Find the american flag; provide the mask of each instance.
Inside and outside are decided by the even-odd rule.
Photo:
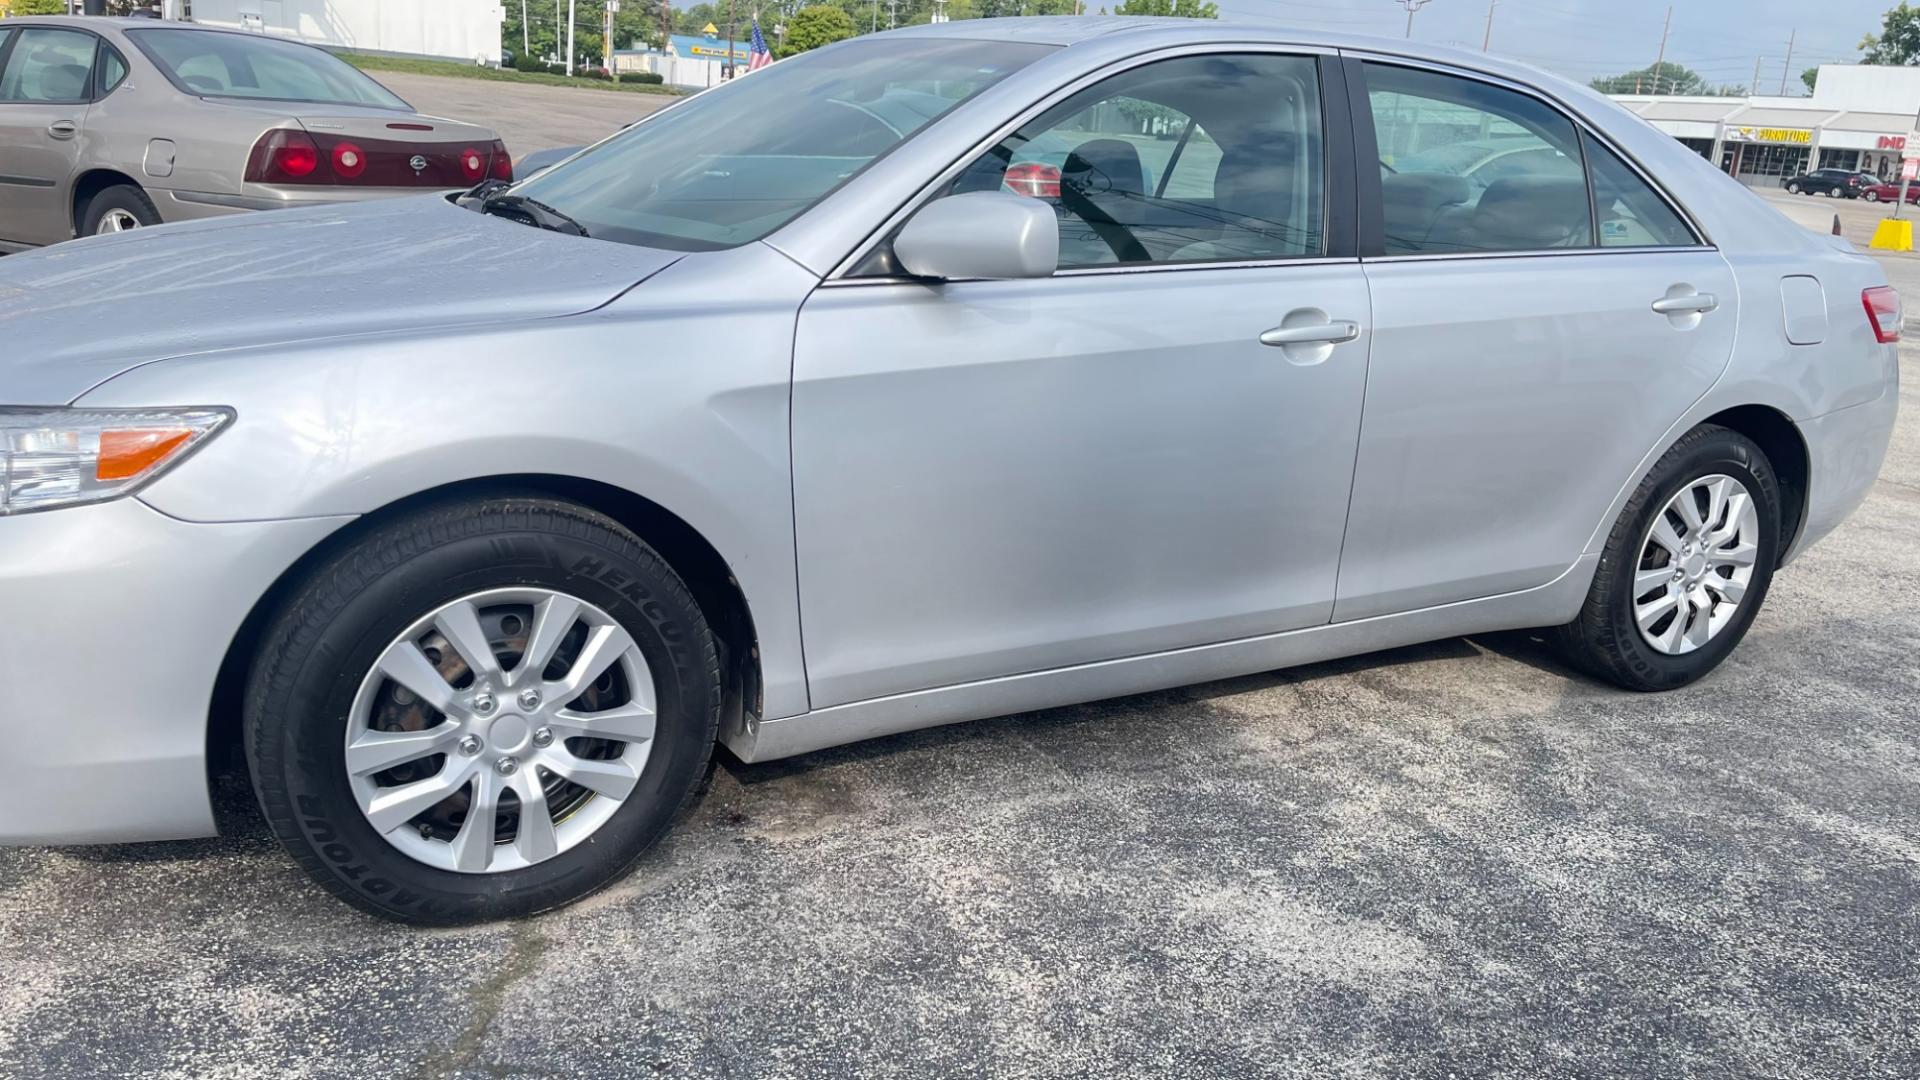
[[[755,71],[772,63],[773,59],[764,38],[756,15],[753,20],[753,24],[748,72]]]

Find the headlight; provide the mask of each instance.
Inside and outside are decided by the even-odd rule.
[[[0,516],[115,499],[128,494],[167,471],[234,418],[229,408],[200,408],[140,410],[99,410],[64,408],[0,408]]]

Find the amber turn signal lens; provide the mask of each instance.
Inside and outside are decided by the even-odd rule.
[[[101,432],[95,479],[102,481],[124,480],[140,476],[182,447],[195,434],[191,429],[157,429],[109,430]]]

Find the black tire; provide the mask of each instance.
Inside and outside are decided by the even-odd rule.
[[[1860,196],[1870,203],[1876,203],[1880,201],[1877,192],[1869,190]]]
[[[1608,538],[1593,582],[1578,618],[1555,631],[1556,643],[1569,663],[1601,679],[1635,691],[1660,691],[1683,687],[1710,673],[1738,645],[1764,602],[1779,553],[1780,487],[1770,463],[1758,445],[1736,432],[1713,424],[1693,429],[1658,461],[1628,502]],[[1696,480],[1719,473],[1740,481],[1753,497],[1759,521],[1759,544],[1752,580],[1731,622],[1694,652],[1674,656],[1659,652],[1642,637],[1634,618],[1633,582],[1644,540],[1655,519],[1682,488]]]
[[[137,185],[123,184],[106,188],[89,199],[80,216],[79,236],[91,236],[99,233],[101,223],[110,211],[119,210],[126,212],[143,228],[162,224],[162,219],[146,193]]]
[[[364,911],[405,922],[444,925],[531,914],[575,901],[619,878],[657,841],[693,796],[706,771],[718,729],[722,684],[714,639],[686,585],[656,552],[613,520],[570,503],[537,497],[490,497],[432,505],[378,524],[318,566],[288,599],[268,633],[251,673],[244,718],[245,746],[256,794],[273,831],[305,870],[326,889]],[[344,725],[361,680],[379,655],[410,624],[443,603],[489,588],[532,585],[558,590],[598,606],[622,625],[637,643],[655,682],[656,729],[639,781],[615,814],[580,844],[534,865],[496,873],[457,873],[418,862],[385,840],[364,817],[350,787],[343,753]]]
[[[1789,183],[1785,186],[1785,190],[1789,193],[1794,194],[1799,194],[1802,190],[1799,184],[1795,183]]]

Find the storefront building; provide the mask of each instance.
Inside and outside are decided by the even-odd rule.
[[[1614,99],[1750,186],[1780,186],[1790,177],[1819,167],[1863,171],[1889,180],[1898,176],[1902,152],[1920,111],[1920,68],[1822,65],[1813,97],[1692,97],[1616,95]]]

